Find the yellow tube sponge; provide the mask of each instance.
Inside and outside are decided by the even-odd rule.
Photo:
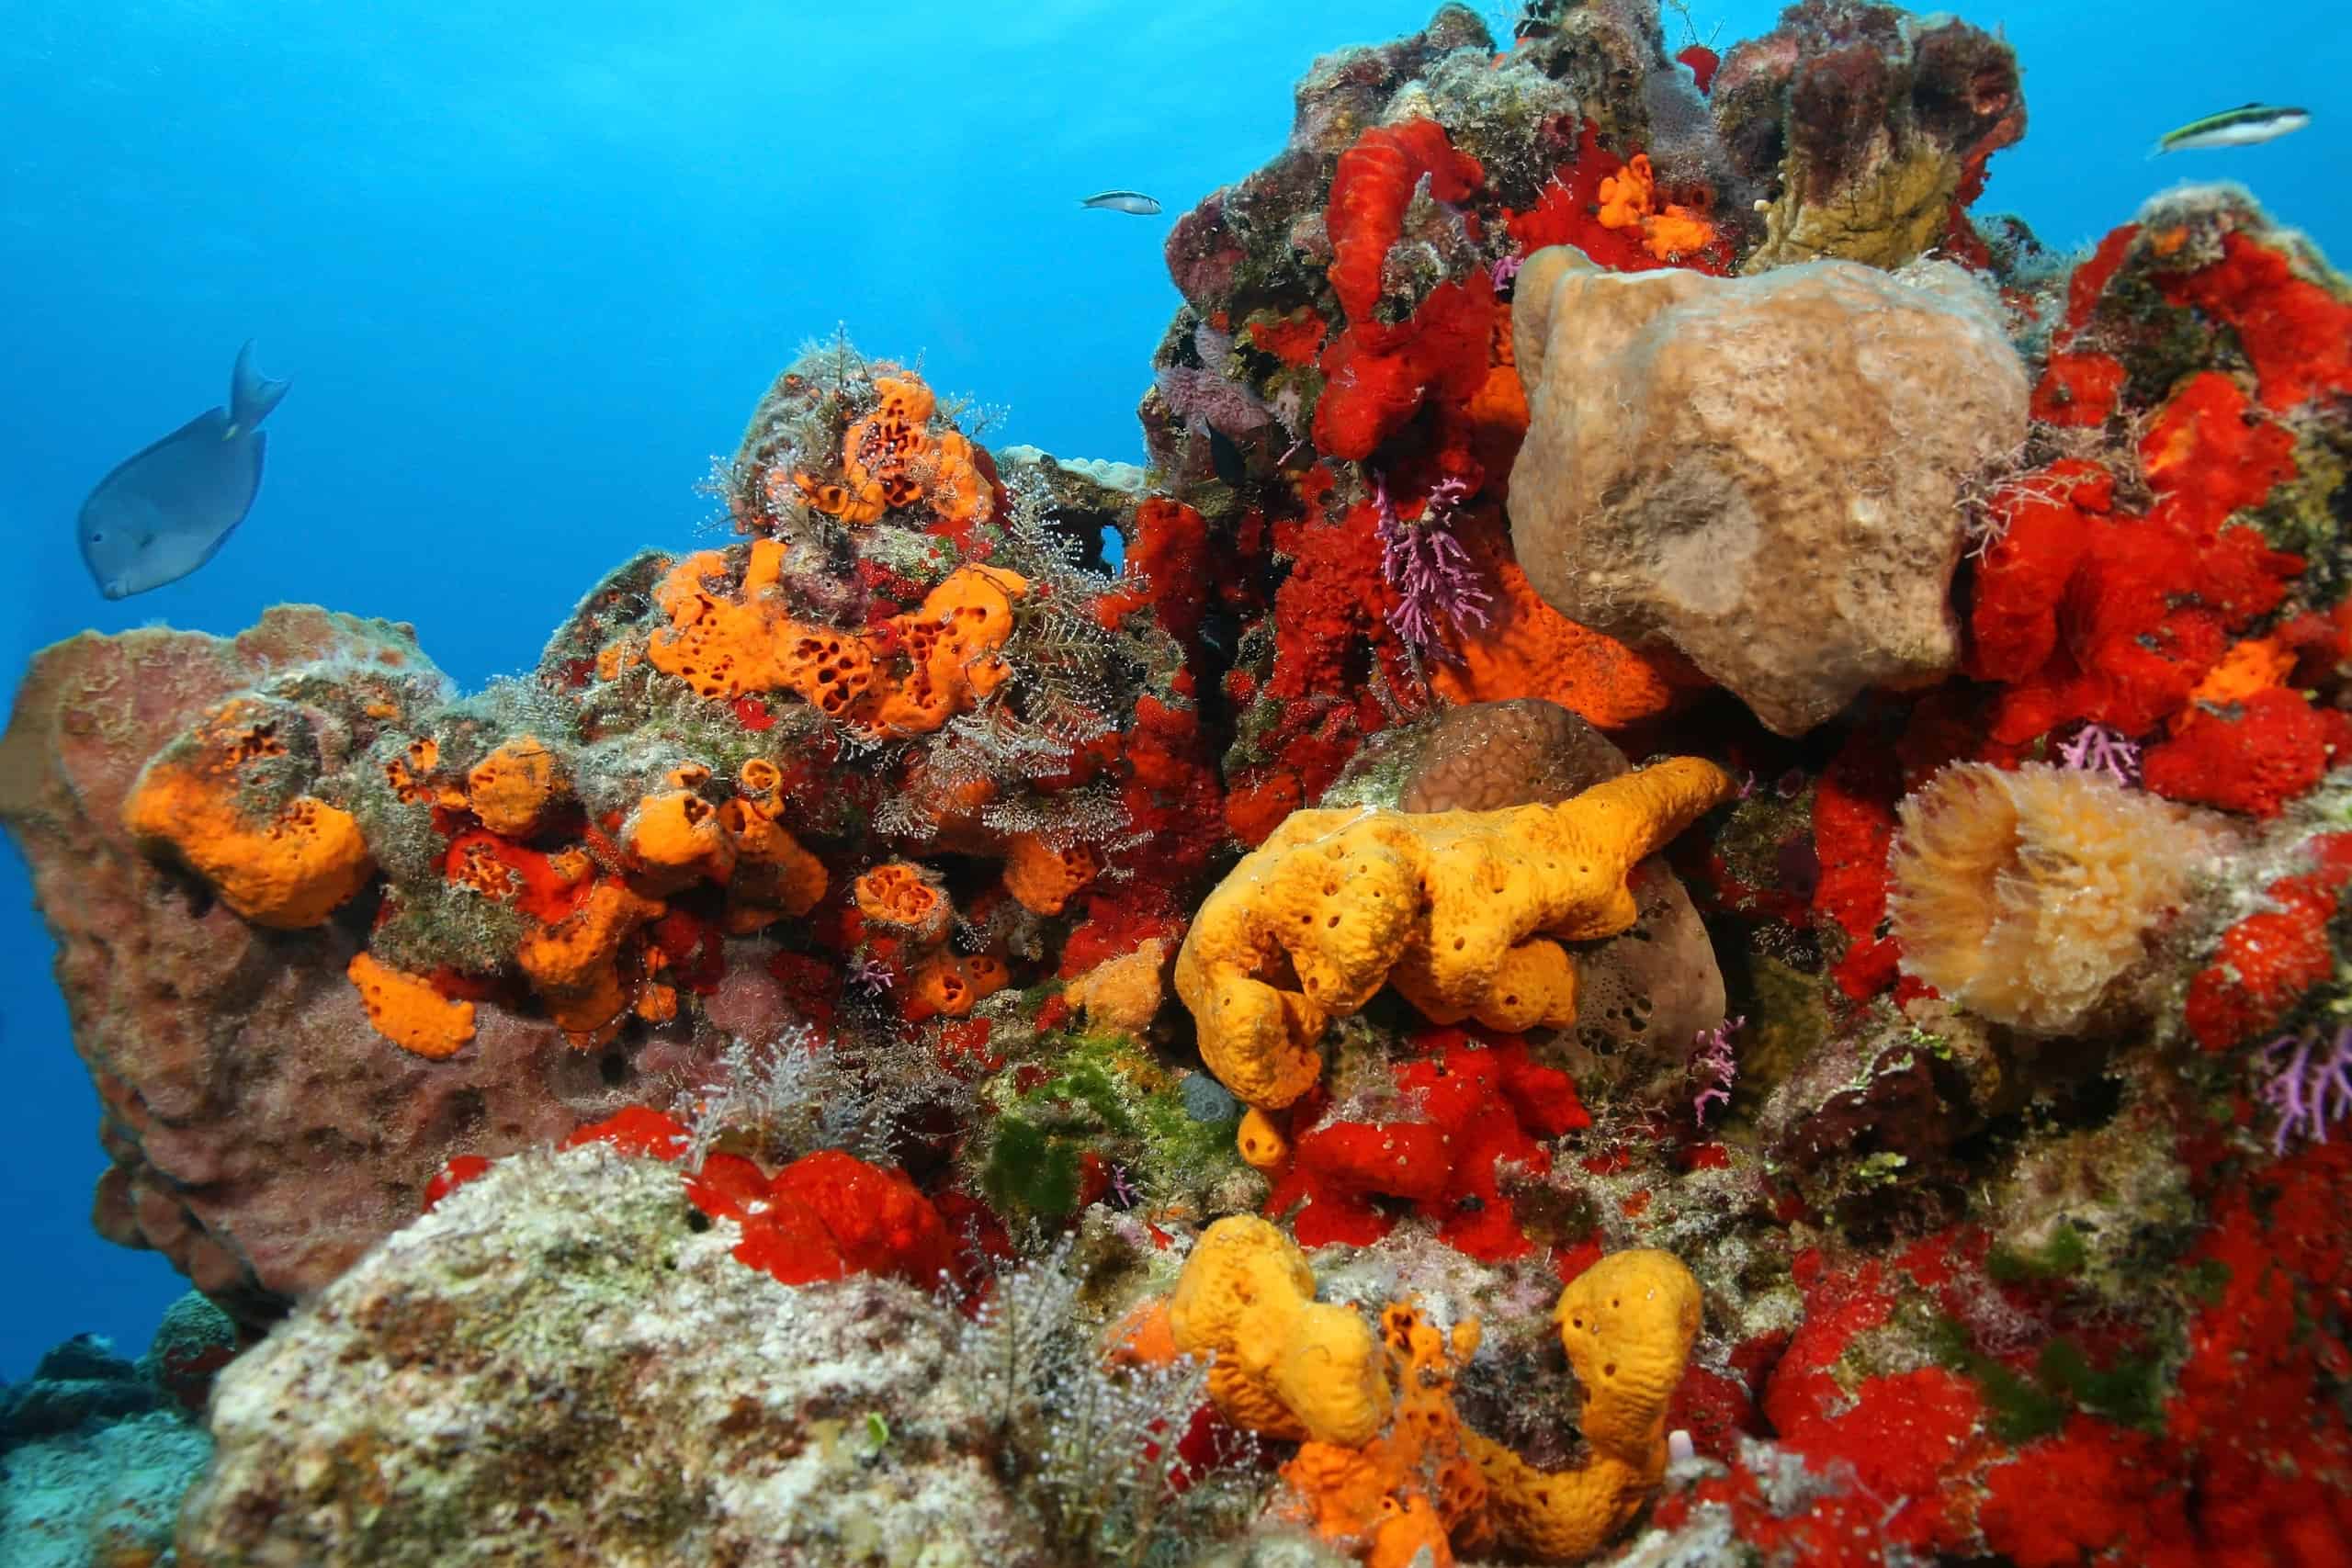
[[[1211,1399],[1234,1424],[1266,1435],[1355,1448],[1372,1439],[1387,1417],[1392,1402],[1379,1347],[1368,1324],[1353,1310],[1313,1302],[1314,1277],[1298,1247],[1275,1226],[1252,1215],[1220,1219],[1204,1233],[1188,1258],[1169,1305],[1174,1346],[1180,1354],[1214,1355],[1208,1380]]]
[[[1504,1032],[1563,1027],[1576,1019],[1574,965],[1559,942],[1608,937],[1634,924],[1637,905],[1625,882],[1633,867],[1733,792],[1731,780],[1711,762],[1682,757],[1603,783],[1560,805],[1420,814],[1373,809],[1295,811],[1208,897],[1176,962],[1176,988],[1195,1019],[1204,1062],[1247,1104],[1273,1110],[1290,1104],[1317,1082],[1322,1067],[1317,1043],[1329,1018],[1359,1010],[1386,983],[1440,1024],[1470,1018]]]
[[[1465,1429],[1463,1441],[1488,1483],[1488,1519],[1506,1543],[1542,1561],[1570,1563],[1591,1556],[1635,1517],[1660,1483],[1667,1461],[1667,1408],[1685,1368],[1700,1321],[1701,1295],[1697,1281],[1677,1258],[1660,1250],[1634,1249],[1606,1256],[1565,1289],[1555,1310],[1563,1346],[1585,1393],[1579,1427],[1592,1456],[1576,1471],[1542,1472],[1507,1448]]]
[[[2144,956],[2147,938],[2187,897],[2190,872],[2214,841],[2194,814],[2090,773],[2030,762],[2010,772],[1982,762],[1945,767],[1899,805],[1900,831],[1889,857],[1889,912],[1905,971],[1984,1019],[2041,1033],[2065,1033],[2095,1011],[2113,983]]]

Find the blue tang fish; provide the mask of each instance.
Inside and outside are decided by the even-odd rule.
[[[257,426],[283,398],[290,383],[263,378],[251,367],[252,343],[242,346],[233,367],[229,409],[213,408],[121,463],[98,482],[80,509],[76,534],[86,564],[103,596],[114,601],[159,587],[188,575],[208,562],[251,509],[261,479],[266,437]]]

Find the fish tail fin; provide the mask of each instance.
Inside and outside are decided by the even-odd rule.
[[[236,430],[250,431],[271,412],[290,388],[290,380],[268,378],[260,375],[252,365],[253,342],[249,339],[240,349],[232,372],[230,408],[231,423]]]

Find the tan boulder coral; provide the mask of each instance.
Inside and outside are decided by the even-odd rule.
[[[1960,642],[1948,592],[1963,545],[1962,483],[2022,440],[2028,418],[2028,378],[1994,310],[1961,269],[1933,263],[1897,277],[1842,261],[1806,264],[1750,279],[1719,279],[1676,268],[1630,275],[1601,271],[1571,246],[1538,252],[1519,275],[1514,318],[1515,355],[1528,394],[1531,424],[1510,480],[1513,545],[1535,591],[1572,620],[1634,645],[1668,643],[1743,700],[1777,733],[1799,735],[1834,716],[1863,690],[1929,683],[1957,667]]]

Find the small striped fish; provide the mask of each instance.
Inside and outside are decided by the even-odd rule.
[[[2264,142],[2308,126],[2312,117],[2305,108],[2251,104],[2194,120],[2163,136],[2148,154],[2152,157],[2181,150],[2245,146]]]
[[[1162,209],[1159,200],[1143,193],[1126,190],[1111,190],[1080,199],[1080,205],[1084,208],[1119,211],[1125,213],[1146,216],[1159,214]]]

